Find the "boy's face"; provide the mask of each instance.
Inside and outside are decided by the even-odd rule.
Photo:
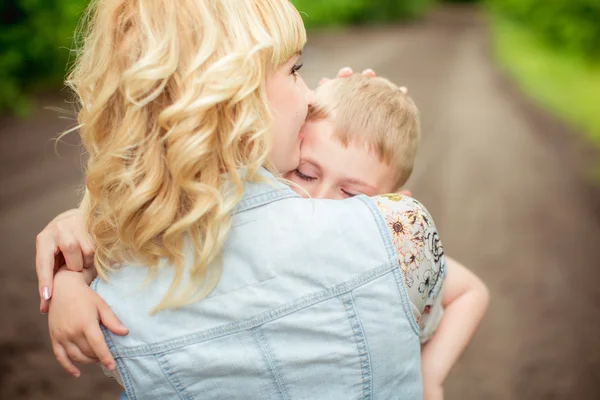
[[[301,131],[304,138],[300,154],[300,164],[297,170],[287,173],[284,177],[303,188],[314,198],[343,199],[359,194],[364,194],[372,196],[395,191],[394,183],[396,178],[395,169],[379,160],[378,156],[373,154],[366,148],[351,144],[347,148],[335,137],[333,124],[327,120],[306,121]],[[303,192],[292,186],[300,195],[305,196]]]

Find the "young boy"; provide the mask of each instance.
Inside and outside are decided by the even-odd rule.
[[[298,193],[316,198],[342,199],[360,194],[371,196],[397,192],[402,189],[412,172],[420,136],[419,114],[417,108],[408,95],[406,88],[400,88],[383,78],[354,75],[348,78],[336,79],[325,83],[316,90],[317,104],[310,112],[301,133],[304,137],[301,152],[301,162],[297,170],[286,176]],[[424,399],[442,399],[442,385],[447,374],[470,340],[487,308],[489,294],[483,282],[459,263],[446,256],[448,272],[441,297],[441,308],[427,303],[421,315],[414,307],[419,301],[420,294],[410,267],[410,260],[399,260],[405,276],[405,281],[421,331]]]
[[[354,75],[348,78],[332,80],[320,86],[316,93],[316,106],[312,108],[301,132],[304,138],[301,151],[301,162],[298,169],[285,176],[295,190],[305,197],[339,199],[361,194],[370,196],[399,192],[411,174],[420,137],[418,110],[404,88],[400,88],[383,78]],[[447,374],[473,335],[486,309],[489,297],[485,285],[462,265],[447,257],[448,272],[445,279],[443,292],[426,299],[423,276],[419,277],[410,267],[412,259],[399,259],[412,307],[420,332],[422,347],[422,368],[425,399],[441,399],[443,395],[442,385]],[[88,356],[98,344],[82,334],[77,344]],[[69,325],[72,331],[86,330],[86,323],[82,322],[76,325],[65,315],[63,327]],[[93,303],[81,297],[76,301],[94,313]],[[391,225],[402,221],[388,220]]]

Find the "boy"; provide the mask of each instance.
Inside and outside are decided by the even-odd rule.
[[[310,112],[301,133],[304,137],[301,152],[301,162],[297,170],[286,176],[298,193],[316,198],[342,199],[360,194],[372,196],[399,191],[411,175],[420,137],[419,113],[414,103],[408,96],[406,88],[399,88],[384,78],[356,75],[347,78],[328,81],[316,90],[316,105]],[[443,318],[440,308],[432,304],[426,305],[422,316],[415,312],[421,330],[422,352],[422,367],[425,399],[441,399],[443,381],[474,333],[487,308],[489,297],[487,289],[481,280],[457,262],[447,257],[448,273],[442,294]],[[409,266],[409,260],[399,260],[405,275],[405,282],[412,301],[420,295]]]
[[[372,196],[399,191],[411,175],[420,135],[418,110],[404,88],[399,88],[383,78],[354,75],[348,78],[332,80],[322,85],[316,92],[316,105],[311,109],[301,133],[303,141],[299,168],[285,176],[295,190],[305,197],[339,199],[361,194]],[[427,297],[424,288],[426,271],[420,277],[410,267],[413,260],[406,258],[399,260],[422,343],[422,368],[425,399],[440,399],[443,395],[442,386],[444,379],[475,331],[487,307],[488,295],[486,287],[478,278],[457,262],[447,258],[448,272],[442,293],[437,292]],[[84,354],[91,355],[98,344],[84,336],[77,344]],[[83,307],[93,309],[83,296],[76,300]],[[66,316],[64,325],[73,327],[72,321]],[[387,220],[390,225],[403,221]],[[104,320],[105,325],[114,331]],[[82,330],[86,324],[80,324]]]

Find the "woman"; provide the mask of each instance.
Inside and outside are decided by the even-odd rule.
[[[421,398],[419,333],[428,317],[424,306],[438,308],[445,264],[436,229],[427,211],[415,200],[400,196],[358,197],[343,202],[302,199],[277,177],[298,167],[301,128],[312,96],[299,75],[297,61],[306,37],[300,16],[287,0],[193,0],[141,2],[105,0],[94,7],[88,35],[70,82],[81,99],[80,132],[89,156],[82,212],[93,238],[93,246],[82,229],[73,231],[78,214],[75,210],[50,224],[38,237],[38,269],[42,284],[40,294],[46,301],[50,296],[48,272],[57,249],[77,268],[95,250],[95,264],[100,278],[92,286],[130,330],[125,337],[106,332],[106,339],[117,365],[113,375],[123,384],[129,398]],[[84,349],[61,339],[60,322],[50,314],[55,354],[66,368],[73,368],[71,361],[87,361]],[[405,259],[423,280],[424,308],[412,311],[404,284]],[[60,294],[59,281],[81,278],[65,270],[58,275],[53,303]]]

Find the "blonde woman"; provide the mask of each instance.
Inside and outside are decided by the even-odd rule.
[[[438,324],[445,262],[436,227],[424,207],[408,197],[393,195],[374,197],[359,196],[343,201],[303,199],[278,178],[299,166],[300,133],[312,96],[299,75],[298,58],[306,39],[300,15],[287,0],[104,0],[91,5],[84,44],[69,82],[80,98],[80,134],[89,156],[86,174],[86,191],[81,207],[56,218],[38,237],[37,264],[43,312],[52,296],[49,321],[55,356],[70,373],[79,374],[72,362],[92,362],[97,348],[108,347],[99,360],[123,386],[130,399],[202,398],[207,399],[240,398],[384,398],[421,399],[420,337]],[[406,291],[407,267],[423,289],[423,301],[419,308],[411,304]],[[62,269],[51,286],[56,254],[64,257],[71,270],[79,270],[93,255],[95,267],[80,273]],[[76,299],[93,288],[98,302],[82,310]],[[80,318],[85,330],[72,329],[75,317]],[[90,289],[85,278],[98,273]],[[105,326],[103,337],[97,322]]]

